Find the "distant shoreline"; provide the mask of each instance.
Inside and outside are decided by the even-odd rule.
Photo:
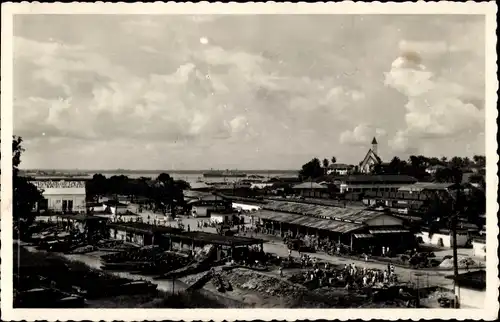
[[[190,174],[203,174],[204,172],[215,171],[210,169],[204,170],[130,170],[124,169],[102,170],[89,170],[67,169],[19,169],[23,172],[39,172],[41,171],[45,172],[68,173],[79,173],[92,174],[97,173],[108,174],[113,173],[111,174],[121,173],[125,174],[130,173],[157,174],[164,172],[165,173]],[[273,173],[292,173],[297,174],[299,170],[279,170],[275,169],[273,170],[236,170],[239,172],[250,174]],[[222,169],[223,172],[226,169]]]

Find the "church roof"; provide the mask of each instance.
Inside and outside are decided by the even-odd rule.
[[[375,137],[374,137],[372,141],[372,144],[378,144],[378,143]]]

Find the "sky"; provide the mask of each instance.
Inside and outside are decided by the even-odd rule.
[[[464,15],[250,15],[246,16],[130,15],[15,15],[14,23],[14,133],[24,138],[23,168],[92,169],[155,169],[176,170],[217,168],[222,169],[297,169],[312,158],[337,158],[337,162],[357,164],[362,160],[375,136],[379,143],[379,155],[386,162],[394,156],[405,158],[412,154],[432,156],[470,156],[484,153],[485,53],[484,16]]]

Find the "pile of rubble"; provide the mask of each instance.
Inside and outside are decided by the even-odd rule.
[[[459,268],[463,268],[472,267],[477,264],[473,259],[469,257],[459,256],[458,259],[458,266]],[[445,268],[449,269],[453,268],[453,258],[445,258],[439,265],[440,268]]]
[[[295,297],[303,295],[307,290],[305,287],[282,280],[275,277],[245,269],[235,269],[228,272],[223,272],[222,275],[231,284],[240,289],[245,289],[255,291],[269,296],[286,297]]]

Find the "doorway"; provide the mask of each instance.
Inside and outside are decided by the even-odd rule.
[[[73,210],[73,200],[63,200],[62,203],[62,210],[64,213],[68,212],[72,212]]]

